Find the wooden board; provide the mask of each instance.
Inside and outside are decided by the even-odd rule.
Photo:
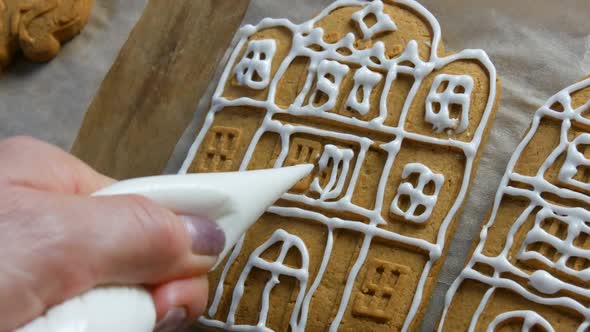
[[[174,1],[150,0],[144,12],[99,89],[86,115],[71,152],[102,173],[118,179],[161,174],[177,142],[192,118],[200,97],[209,85],[218,64],[240,24],[248,6],[250,0],[178,0]]]

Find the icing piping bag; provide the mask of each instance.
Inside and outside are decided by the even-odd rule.
[[[219,263],[250,226],[283,194],[312,171],[313,165],[299,165],[283,168],[227,173],[206,173],[182,175],[168,175],[135,179],[119,182],[96,193],[92,196],[106,196],[126,194],[137,194],[145,196],[178,214],[190,214],[204,216],[216,221],[227,237],[225,246],[217,261]],[[146,290],[138,286],[106,286],[96,288],[52,308],[43,316],[16,330],[15,332],[152,332],[156,322],[155,307],[150,295]]]

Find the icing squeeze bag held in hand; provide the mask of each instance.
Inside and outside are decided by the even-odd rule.
[[[94,196],[105,196],[129,194],[140,194],[179,214],[201,215],[215,221],[225,233],[226,241],[224,249],[217,261],[222,261],[226,254],[246,231],[265,211],[272,204],[313,169],[313,165],[299,165],[283,168],[227,173],[212,173],[162,176],[135,179],[119,182],[94,194]],[[150,294],[140,286],[108,286],[94,289],[52,308],[43,316],[20,328],[14,332],[152,332],[156,322],[155,308]]]

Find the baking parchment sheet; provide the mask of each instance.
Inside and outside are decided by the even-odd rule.
[[[421,0],[420,2],[436,16],[441,24],[446,49],[458,51],[467,48],[483,48],[495,63],[502,82],[502,95],[501,104],[476,175],[463,213],[450,245],[450,250],[422,327],[422,331],[433,331],[444,301],[444,295],[449,285],[460,271],[473,240],[478,238],[478,232],[509,158],[527,127],[535,110],[551,95],[590,73],[590,0]],[[47,65],[32,65],[20,60],[0,77],[0,139],[17,134],[33,135],[68,149],[72,144],[84,114],[99,85],[145,6],[147,0],[96,0],[90,23],[80,36],[65,46],[59,57]],[[253,0],[243,23],[254,23],[265,17],[286,17],[298,23],[310,18],[328,4],[332,0]],[[167,168],[167,172],[172,173],[178,169],[196,133],[196,122],[206,111],[216,79],[211,85],[208,93],[196,107],[195,120],[182,137]]]

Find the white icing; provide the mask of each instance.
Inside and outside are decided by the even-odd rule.
[[[559,181],[579,187],[586,190],[590,190],[590,183],[582,182],[573,178],[579,173],[578,172],[578,167],[583,166],[590,167],[590,159],[585,157],[583,151],[579,150],[581,144],[586,146],[590,144],[590,134],[582,134],[574,139],[569,145],[567,152],[567,158],[558,175]]]
[[[394,31],[398,29],[396,25],[390,16],[383,11],[384,7],[382,1],[376,1],[366,6],[361,10],[356,12],[352,15],[352,19],[357,23],[361,30],[363,34],[364,39],[371,39],[374,35],[385,32]],[[365,21],[365,20],[370,14],[374,15],[377,21],[375,24],[369,27]]]
[[[250,326],[235,325],[235,312],[239,305],[244,292],[245,284],[251,270],[254,268],[271,272],[271,276],[263,290],[258,323],[253,330],[258,331],[273,331],[265,327],[269,309],[270,297],[271,290],[279,283],[279,277],[282,275],[289,276],[297,279],[299,283],[299,289],[297,297],[290,320],[290,324],[291,330],[296,331],[300,325],[299,316],[306,289],[309,276],[309,255],[307,249],[303,240],[298,237],[279,229],[264,243],[252,252],[242,272],[234,289],[232,299],[231,305],[226,324],[228,328],[246,330],[250,330]],[[297,268],[289,267],[283,263],[287,253],[293,248],[298,249],[301,259],[301,267]],[[279,255],[274,262],[270,262],[260,257],[264,252],[277,243],[282,243]]]
[[[370,109],[370,98],[372,90],[375,86],[382,78],[381,74],[373,72],[366,67],[362,67],[354,73],[354,86],[346,102],[345,106],[356,111],[362,115],[364,115],[368,113]],[[357,95],[360,89],[362,92],[361,100],[358,99]]]
[[[483,312],[491,296],[493,295],[495,288],[491,288],[485,293],[473,316],[469,326],[468,331],[475,331],[477,325],[479,321],[479,318]]]
[[[342,81],[349,70],[348,66],[339,63],[335,61],[322,60],[319,65],[317,71],[316,89],[311,95],[308,107],[314,111],[328,111],[333,109],[336,105],[337,99]],[[328,100],[323,103],[316,105],[316,98],[322,93],[328,96]]]
[[[438,195],[440,191],[441,187],[444,182],[444,176],[441,174],[435,174],[429,168],[422,164],[416,163],[412,163],[405,166],[402,173],[402,179],[407,179],[413,174],[418,174],[418,182],[415,187],[411,182],[402,182],[399,186],[395,197],[390,207],[391,212],[403,217],[409,221],[417,223],[423,223],[429,218],[438,199]],[[410,201],[409,207],[404,211],[400,206],[400,197],[407,196]],[[427,185],[433,186],[433,193],[429,194],[424,192]],[[421,206],[424,210],[418,214],[417,210]]]
[[[587,321],[583,323],[578,327],[579,328],[575,331],[580,332],[587,332],[587,329],[590,328],[590,322]]]
[[[543,328],[546,332],[555,332],[555,331],[549,322],[541,316],[535,312],[527,310],[519,310],[517,311],[506,312],[497,316],[487,328],[486,332],[495,332],[496,328],[500,327],[503,323],[511,321],[518,318],[523,318],[522,332],[528,332],[532,330],[535,326],[539,326]]]
[[[271,39],[267,40],[254,40],[249,43],[246,51],[242,59],[236,66],[235,71],[236,79],[241,85],[245,85],[251,88],[260,90],[266,88],[270,81],[270,77],[272,66],[272,59],[276,51],[276,42]]]
[[[363,243],[347,278],[341,298],[335,300],[339,305],[329,331],[337,331],[349,303],[356,279],[367,258],[373,238],[387,239],[428,253],[429,259],[423,270],[402,330],[407,331],[413,322],[423,300],[423,289],[432,268],[443,252],[449,227],[465,198],[478,149],[483,139],[484,132],[491,115],[496,93],[496,74],[494,66],[483,50],[467,50],[445,57],[439,57],[437,52],[441,37],[440,26],[432,14],[414,0],[394,0],[395,3],[415,11],[427,21],[433,34],[430,53],[424,61],[418,54],[419,46],[417,40],[409,40],[406,48],[398,57],[390,58],[385,55],[385,43],[375,41],[370,48],[355,49],[356,36],[350,32],[334,43],[324,41],[324,30],[313,25],[336,9],[347,6],[363,6],[367,13],[374,11],[379,23],[367,29],[365,37],[396,30],[390,17],[381,15],[383,1],[339,0],[332,3],[315,18],[298,25],[284,19],[265,19],[255,26],[248,25],[242,28],[240,38],[230,58],[213,98],[211,108],[180,172],[187,171],[215,118],[216,113],[228,107],[252,107],[265,110],[266,114],[243,157],[240,170],[246,169],[263,134],[270,132],[280,135],[280,151],[274,167],[281,167],[287,158],[293,134],[318,136],[325,140],[344,141],[355,146],[354,155],[348,163],[342,154],[342,166],[348,165],[349,179],[340,187],[339,182],[346,178],[342,171],[332,185],[319,188],[319,182],[310,189],[321,193],[318,199],[302,194],[287,193],[283,196],[284,200],[329,210],[348,212],[365,217],[369,223],[328,217],[320,213],[297,208],[272,206],[267,212],[283,216],[300,218],[326,226],[329,231],[320,270],[306,293],[301,306],[301,320],[296,327],[291,326],[292,331],[303,331],[312,296],[320,283],[332,256],[333,240],[332,232],[337,229],[346,229],[359,233],[363,238]],[[434,242],[380,228],[388,222],[382,217],[383,207],[389,207],[392,202],[384,202],[386,187],[402,142],[407,139],[445,149],[464,152],[465,158],[465,170],[456,199],[441,223]],[[406,120],[412,104],[426,77],[434,71],[458,60],[478,60],[489,74],[489,97],[479,124],[471,131],[470,142],[447,137],[434,137],[406,131]],[[282,27],[291,31],[293,37],[291,48],[270,81],[266,100],[255,100],[245,97],[230,100],[223,97],[223,90],[241,51],[255,32],[272,27]],[[374,74],[384,76],[383,91],[378,101],[378,117],[365,121],[333,112],[339,98],[340,88],[345,76],[354,69],[358,87],[363,86],[363,100],[357,105],[349,104],[358,114],[363,114],[365,98],[378,82],[368,89],[370,83],[376,80]],[[379,176],[374,208],[368,209],[352,203],[352,196],[368,151],[371,147],[383,151],[387,157],[383,171]],[[340,123],[344,126],[369,130],[394,137],[392,141],[382,144],[366,137],[300,125],[283,123],[274,119],[274,114],[287,114],[293,116],[310,116]],[[276,105],[277,86],[296,57],[308,57],[309,68],[301,91],[292,104],[287,107]],[[388,114],[388,96],[399,74],[410,75],[414,80],[396,126],[384,125]],[[216,317],[220,303],[227,292],[226,285],[230,267],[236,262],[242,249],[243,239],[235,247],[223,269],[208,312],[209,317]],[[201,318],[202,324],[234,331],[255,331],[266,327],[229,324],[228,317],[236,313],[231,309],[227,317]],[[324,161],[338,157],[344,149],[335,150],[326,144],[324,148]],[[325,94],[322,105],[312,105],[318,92]],[[339,48],[349,49],[350,55],[338,53]]]
[[[558,158],[566,153],[565,160],[558,174],[558,180],[563,183],[586,189],[588,185],[574,179],[580,167],[588,164],[580,149],[580,145],[590,143],[590,135],[570,130],[574,121],[587,126],[590,121],[581,115],[590,108],[590,100],[577,108],[573,108],[571,95],[590,86],[590,79],[586,79],[561,91],[549,99],[535,114],[530,129],[514,153],[509,163],[496,195],[489,220],[480,233],[480,241],[465,268],[451,286],[445,298],[445,306],[438,330],[443,331],[445,326],[445,319],[452,301],[461,284],[467,279],[472,279],[490,286],[473,317],[469,331],[473,331],[492,295],[499,288],[507,289],[531,301],[544,305],[561,307],[578,313],[585,319],[577,331],[583,331],[590,326],[590,310],[586,305],[587,301],[581,301],[567,294],[575,294],[590,300],[590,290],[573,284],[570,279],[563,278],[553,273],[554,270],[582,281],[590,281],[590,269],[574,269],[567,264],[569,259],[590,260],[590,251],[579,247],[575,242],[582,233],[590,234],[590,211],[580,207],[569,207],[555,204],[545,200],[541,193],[550,193],[565,199],[573,199],[589,203],[590,199],[588,195],[550,183],[545,177],[549,169],[558,163]],[[534,176],[519,174],[514,170],[517,162],[539,128],[541,121],[544,117],[561,122],[561,131],[558,144],[543,162]],[[525,197],[530,203],[511,226],[506,236],[506,242],[500,254],[494,257],[487,256],[483,250],[489,231],[496,221],[501,202],[505,195]],[[515,257],[510,256],[511,250],[516,244],[516,236],[531,216],[535,219],[531,229],[527,231]],[[514,265],[514,260],[519,261],[537,260],[548,268],[537,268],[530,274]],[[550,325],[544,326],[537,313],[530,311],[523,311],[518,313],[528,322],[535,322],[549,331]],[[501,273],[508,272],[526,280],[529,285],[543,295],[538,295]],[[492,276],[484,275],[473,268],[476,263],[483,263],[493,267],[494,271]],[[557,228],[548,231],[542,224],[546,220],[552,220],[553,224],[567,231],[555,234]],[[528,248],[532,244],[551,249],[551,257],[545,257],[546,253]],[[517,181],[526,184],[526,187],[510,185],[510,181]],[[564,110],[556,110],[551,107],[558,102]],[[500,316],[494,318],[494,323],[500,320]]]
[[[318,163],[320,172],[326,171],[330,160],[332,161],[332,169],[328,183],[322,189],[318,178],[314,179],[310,186],[310,190],[320,193],[320,200],[324,200],[337,198],[341,193],[345,183],[350,166],[350,162],[354,156],[354,152],[350,149],[340,149],[333,145],[330,144],[325,146],[323,154]],[[341,168],[343,169],[339,172],[337,171]]]
[[[567,266],[567,262],[570,257],[590,257],[590,250],[585,250],[574,245],[574,241],[582,232],[590,234],[590,227],[587,226],[586,222],[590,222],[588,219],[582,219],[575,215],[564,215],[556,213],[548,208],[544,208],[537,214],[534,226],[527,234],[523,244],[518,254],[518,258],[523,260],[532,259],[538,260],[549,266],[586,281],[590,281],[590,268],[578,271]],[[557,219],[567,225],[568,231],[565,239],[563,240],[549,233],[541,227],[541,222],[549,218]],[[530,251],[526,250],[527,245],[536,243],[540,243],[547,244],[556,249],[560,256],[558,260],[554,262],[536,251]]]
[[[450,129],[456,133],[461,133],[467,129],[469,122],[470,98],[473,88],[474,83],[472,77],[465,75],[458,75],[438,74],[435,79],[426,100],[426,110],[425,117],[426,121],[432,124],[434,132],[441,133],[446,129]],[[461,111],[457,118],[451,115],[451,105],[458,105]],[[443,84],[448,84],[446,88],[441,92],[437,92]],[[460,92],[455,90],[460,88]]]

